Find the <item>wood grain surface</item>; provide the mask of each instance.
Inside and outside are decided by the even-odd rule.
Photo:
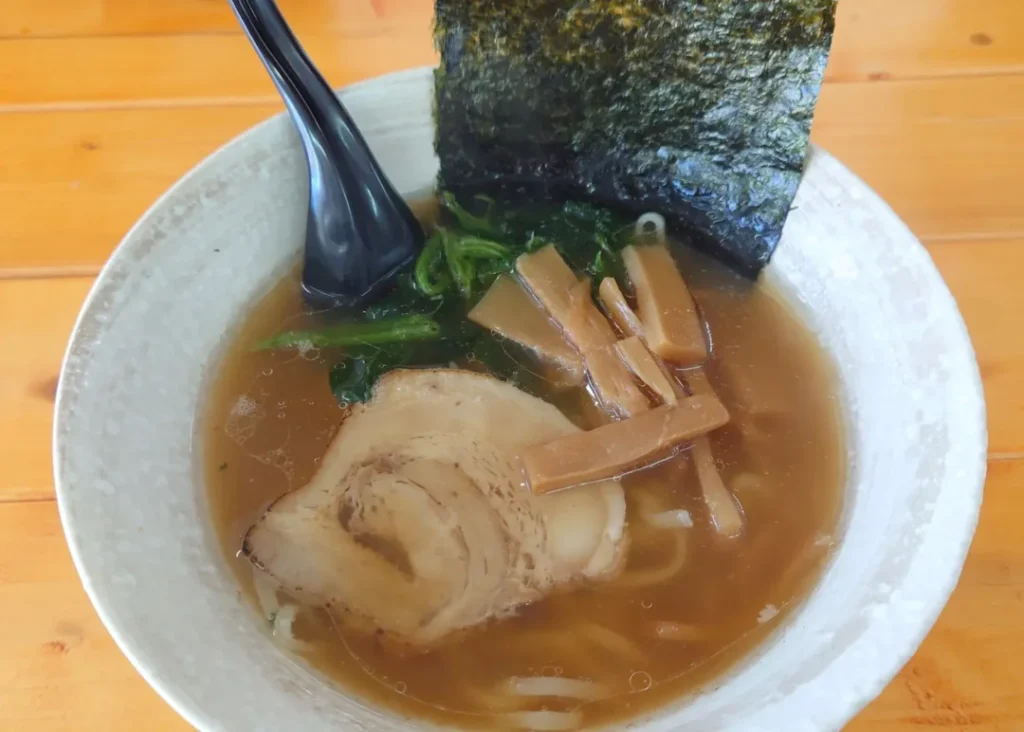
[[[92,609],[70,561],[54,504],[50,456],[53,393],[69,331],[97,270],[136,218],[183,173],[232,137],[282,108],[223,0],[5,0],[0,16],[0,430],[0,698],[0,730],[186,730],[186,726],[123,658]],[[1024,0],[841,0],[836,43],[813,135],[874,187],[924,241],[958,301],[977,351],[989,407],[989,476],[979,528],[959,586],[931,635],[893,683],[848,727],[856,732],[930,730],[1024,731],[1024,494],[1024,340],[1019,336],[1024,290],[1016,283],[1024,264]],[[435,60],[429,36],[430,0],[279,0],[283,10],[330,81],[336,85]]]

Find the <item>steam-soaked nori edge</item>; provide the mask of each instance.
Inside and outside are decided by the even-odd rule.
[[[440,187],[458,192],[492,191],[506,195],[588,199],[640,211],[655,210],[666,216],[672,229],[745,274],[754,276],[767,264],[779,240],[799,182],[808,146],[809,131],[834,30],[835,0],[436,0],[435,41],[442,57],[435,84]]]

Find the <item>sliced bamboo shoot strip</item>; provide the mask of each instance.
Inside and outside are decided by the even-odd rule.
[[[643,336],[643,327],[637,315],[629,305],[616,280],[611,277],[605,277],[599,285],[599,297],[608,315],[619,330],[626,336]]]
[[[517,271],[525,284],[564,332],[569,341],[584,355],[594,348],[613,345],[616,339],[613,329],[591,300],[589,283],[580,283],[552,244],[537,251],[520,256],[516,263]]]
[[[649,347],[655,354],[668,361],[684,366],[693,366],[704,362],[708,356],[703,329],[695,304],[673,258],[665,245],[627,246],[623,251],[623,260],[635,291],[639,313]]]
[[[543,360],[556,365],[558,376],[568,385],[580,385],[585,378],[583,360],[578,351],[566,340],[559,328],[548,316],[544,309],[509,275],[502,274],[498,276],[486,294],[468,314],[470,320],[533,351]]]
[[[701,437],[694,441],[694,459],[699,483],[716,533],[726,538],[733,538],[742,533],[744,524],[742,515],[732,494],[725,485],[718,471],[711,446],[707,437]],[[684,372],[683,376],[693,396],[714,395],[715,392],[703,367]]]
[[[561,328],[565,336],[584,357],[584,363],[592,385],[604,410],[615,418],[628,417],[647,410],[650,403],[636,384],[629,370],[613,350],[617,338],[611,326],[594,303],[590,293],[590,281],[580,282],[551,244],[533,253],[522,255],[517,259],[516,268],[524,283]]]
[[[616,418],[623,419],[632,417],[650,409],[650,401],[637,386],[629,369],[620,356],[616,345],[590,350],[585,359],[586,368],[593,388],[604,411]]]
[[[700,436],[727,423],[729,416],[721,402],[712,395],[684,399],[676,405],[664,405],[632,418],[526,448],[521,455],[527,480],[533,492],[539,494],[614,477],[653,463],[667,456],[680,444]]]
[[[678,400],[670,379],[663,369],[663,366],[648,350],[638,336],[632,336],[615,344],[615,348],[620,358],[638,379],[645,384],[666,404],[676,404]]]
[[[694,440],[693,453],[697,472],[703,495],[717,533],[725,538],[735,538],[742,533],[744,525],[743,517],[733,497],[724,484],[717,469],[709,441],[705,435]],[[706,398],[702,396],[697,396],[690,399]]]
[[[599,288],[599,296],[606,310],[619,329],[626,335],[631,337],[635,336],[640,340],[673,392],[675,399],[669,399],[662,397],[665,403],[674,404],[680,398],[687,396],[686,392],[676,377],[668,368],[662,359],[651,353],[642,324],[636,314],[629,305],[614,278],[604,278]],[[648,386],[657,391],[652,383],[648,382],[627,362],[627,364]]]
[[[742,533],[744,522],[736,503],[720,477],[708,439],[703,435],[695,441],[694,454],[699,483],[716,532],[730,539]],[[611,316],[625,333],[626,329],[643,342],[643,346],[648,350],[647,332],[643,324],[629,318],[633,313],[614,280],[606,277],[598,291],[608,312],[620,314]],[[703,367],[685,371],[683,376],[693,396],[717,397]],[[685,395],[680,383],[667,369],[660,358],[652,357],[678,398]],[[630,367],[639,377],[661,396],[660,392],[631,365]],[[632,339],[618,343],[619,348]]]

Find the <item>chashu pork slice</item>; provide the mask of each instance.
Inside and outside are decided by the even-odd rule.
[[[242,552],[300,600],[350,614],[395,641],[424,647],[455,631],[511,614],[517,607],[541,598],[556,586],[611,577],[622,566],[626,545],[624,496],[618,481],[606,481],[542,496],[533,495],[525,484],[519,455],[524,447],[580,431],[557,408],[491,376],[460,370],[394,370],[380,379],[369,402],[353,407],[324,456],[321,467],[309,484],[280,498],[246,534]]]

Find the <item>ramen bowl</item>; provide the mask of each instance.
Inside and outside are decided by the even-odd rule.
[[[71,338],[58,393],[54,447],[57,494],[67,539],[86,590],[108,630],[141,674],[190,724],[201,730],[400,730],[425,727],[346,693],[273,645],[224,560],[208,514],[195,421],[223,349],[251,307],[293,267],[303,242],[308,194],[304,159],[289,120],[280,115],[247,132],[197,166],[156,203],[118,246],[86,301]],[[836,364],[845,416],[849,465],[840,543],[816,587],[802,605],[755,652],[701,692],[631,723],[642,730],[831,730],[840,728],[883,689],[924,639],[957,582],[982,502],[986,446],[984,405],[975,356],[954,301],[923,247],[882,201],[828,153],[812,148],[792,216],[765,276],[786,292]],[[422,68],[346,88],[342,97],[395,186],[408,195],[429,189],[435,176],[430,70]]]

